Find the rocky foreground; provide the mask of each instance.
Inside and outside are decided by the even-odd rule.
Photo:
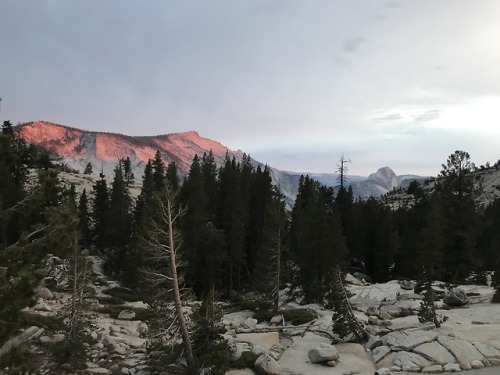
[[[252,350],[257,353],[265,353],[266,357],[255,369],[262,374],[329,374],[336,375],[357,374],[361,375],[386,374],[399,374],[405,371],[428,373],[457,372],[500,365],[500,305],[490,304],[494,289],[486,286],[467,285],[459,288],[465,293],[458,293],[463,300],[444,300],[451,304],[460,305],[450,309],[440,300],[438,313],[449,318],[438,330],[433,325],[420,323],[417,314],[422,297],[413,293],[411,283],[393,281],[385,284],[365,285],[353,285],[349,287],[354,296],[350,300],[357,310],[357,317],[365,324],[372,337],[366,345],[350,343],[331,345],[331,338],[327,333],[331,332],[331,312],[314,305],[299,307],[314,310],[319,317],[309,325],[295,328],[287,327],[272,333],[239,333],[238,324],[243,325],[243,331],[251,329],[246,313],[228,314],[225,318],[232,334],[229,339],[233,344],[234,352],[239,353],[243,350]],[[253,370],[230,370],[229,375],[254,374]],[[254,330],[264,330],[267,325],[256,324]],[[298,308],[293,303],[283,307]],[[499,368],[494,373],[500,373]]]
[[[307,324],[296,326],[287,323],[280,314],[267,322],[258,322],[253,318],[254,312],[245,310],[225,314],[224,323],[227,329],[226,337],[231,347],[231,363],[251,353],[256,360],[244,369],[231,369],[227,375],[262,374],[305,374],[358,375],[456,372],[492,367],[492,374],[500,374],[500,304],[490,304],[494,289],[486,286],[466,285],[454,290],[438,304],[438,313],[448,318],[438,330],[431,324],[420,324],[417,314],[423,296],[413,293],[413,283],[394,281],[383,284],[367,284],[350,276],[349,290],[352,294],[351,301],[357,316],[364,324],[371,337],[365,345],[353,343],[332,344],[331,312],[317,305],[300,305],[292,302],[284,303],[280,309],[307,309],[317,317]],[[94,342],[85,347],[87,361],[79,373],[102,374],[149,375],[148,358],[162,353],[148,353],[146,335],[148,327],[135,313],[148,310],[143,302],[126,302],[112,308],[105,303],[110,299],[106,291],[119,285],[103,276],[100,258],[92,257],[95,280],[93,287],[96,296],[92,301],[90,334]],[[0,347],[0,355],[19,345],[29,345],[31,351],[37,354],[38,375],[75,373],[71,366],[54,362],[45,354],[49,345],[66,339],[62,333],[48,332],[41,326],[32,326]],[[65,283],[63,265],[52,257],[48,263],[52,282],[38,289],[38,302],[32,307],[26,308],[26,312],[43,316],[56,316],[61,310],[70,295],[53,290],[61,290]],[[179,373],[181,368],[179,364],[161,370],[164,375]],[[0,374],[9,373],[9,369],[0,369]],[[436,284],[437,288],[445,292],[444,286]]]

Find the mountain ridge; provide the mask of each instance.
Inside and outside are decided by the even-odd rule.
[[[132,136],[116,133],[97,131],[89,131],[46,121],[34,121],[15,126],[16,133],[28,142],[39,145],[58,155],[72,169],[83,171],[89,161],[95,169],[107,175],[111,175],[119,159],[129,157],[131,161],[132,170],[136,176],[141,176],[147,161],[153,158],[158,149],[166,163],[175,162],[183,175],[187,174],[195,155],[201,156],[203,153],[212,151],[216,164],[220,166],[223,162],[227,153],[238,161],[242,160],[245,153],[240,150],[234,151],[217,141],[202,137],[194,130],[178,133],[173,133],[150,136]],[[388,167],[382,167],[376,172],[371,174],[368,178],[360,176],[348,176],[348,183],[353,187],[354,197],[361,198],[383,195],[398,186],[401,182],[393,171]],[[308,175],[326,185],[335,187],[338,183],[338,174],[298,172],[284,171],[268,166],[273,183],[280,188],[286,198],[288,207],[292,207],[298,190],[298,183],[300,175]],[[250,159],[254,166],[265,166],[258,161]]]

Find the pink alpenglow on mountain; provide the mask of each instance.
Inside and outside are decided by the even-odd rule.
[[[76,169],[80,169],[90,162],[97,167],[102,165],[109,173],[120,158],[130,157],[133,167],[142,169],[149,159],[153,159],[157,150],[159,150],[165,163],[175,161],[179,169],[184,173],[188,171],[195,155],[201,156],[205,153],[212,151],[217,164],[221,164],[227,152],[231,157],[235,156],[237,160],[241,160],[243,151],[233,151],[218,142],[202,137],[195,131],[162,135],[133,137],[119,134],[87,131],[43,121],[37,121],[30,123],[22,124],[16,127],[18,134],[29,143],[42,146],[62,157],[67,164]]]

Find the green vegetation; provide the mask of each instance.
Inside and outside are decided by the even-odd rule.
[[[107,289],[103,291],[103,293],[116,298],[123,301],[132,302],[142,301],[144,297],[135,292],[127,288],[121,287],[115,287],[113,288]]]
[[[78,192],[75,186],[63,186],[58,173],[69,168],[53,162],[45,150],[28,145],[17,137],[10,122],[5,121],[0,132],[0,301],[0,344],[23,326],[34,324],[53,330],[79,331],[85,316],[86,279],[85,249],[104,258],[106,272],[131,288],[110,288],[99,302],[107,304],[100,311],[116,318],[121,310],[131,309],[123,303],[144,300],[158,304],[158,293],[164,292],[162,311],[172,313],[169,282],[175,268],[182,284],[198,299],[208,301],[193,318],[198,327],[194,337],[194,368],[209,362],[222,371],[227,348],[219,338],[213,290],[220,291],[219,297],[227,299],[249,290],[261,293],[266,301],[236,301],[228,307],[254,310],[258,320],[268,320],[276,314],[283,314],[287,324],[304,324],[315,318],[304,310],[279,310],[278,290],[284,285],[305,303],[317,303],[335,308],[334,327],[337,332],[362,336],[348,304],[341,278],[345,271],[355,270],[365,273],[376,282],[405,277],[418,280],[425,298],[421,318],[435,322],[434,300],[442,296],[431,288],[433,279],[453,283],[471,280],[485,282],[486,271],[494,270],[495,303],[500,300],[500,198],[485,208],[480,204],[481,186],[468,152],[457,151],[449,156],[430,189],[414,182],[408,187],[414,203],[392,210],[377,199],[356,199],[345,185],[345,159],[341,159],[340,189],[327,188],[308,176],[300,176],[298,195],[291,212],[285,212],[283,198],[272,184],[269,168],[254,165],[248,154],[239,159],[228,153],[220,166],[211,152],[194,158],[187,176],[181,182],[175,162],[166,165],[159,151],[147,164],[142,179],[142,189],[136,201],[132,199],[129,188],[134,181],[130,159],[118,159],[111,185],[101,175],[90,191]],[[33,291],[44,276],[42,261],[50,253],[70,261],[70,269],[75,270],[70,312],[78,326],[62,326],[59,320],[38,317],[36,322],[20,310],[33,302]],[[170,249],[168,239],[175,229],[181,239],[176,255],[180,261],[172,268],[168,268],[168,256],[159,260],[150,258],[146,250],[148,240],[154,239],[159,250]],[[158,218],[164,215],[166,191],[172,192],[170,206],[180,208],[174,228],[169,229]],[[153,319],[151,310],[134,308],[137,320]],[[143,271],[152,265],[162,272],[149,274],[153,284],[144,284]],[[209,341],[214,345],[207,357],[196,351],[207,346]],[[80,339],[74,348],[60,347],[60,358],[83,343]],[[21,351],[8,358],[14,363],[25,354]],[[171,321],[180,318],[174,314],[163,317]],[[151,229],[157,229],[158,237],[150,237]],[[91,164],[84,173],[91,173]]]

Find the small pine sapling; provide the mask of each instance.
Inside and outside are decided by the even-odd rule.
[[[333,332],[338,335],[340,339],[344,339],[350,335],[353,335],[357,341],[362,342],[367,341],[369,335],[364,328],[361,322],[355,316],[349,300],[350,295],[344,286],[343,277],[339,267],[337,265],[333,273],[333,279],[332,288],[329,297],[333,311],[332,322],[333,323],[332,328]]]

